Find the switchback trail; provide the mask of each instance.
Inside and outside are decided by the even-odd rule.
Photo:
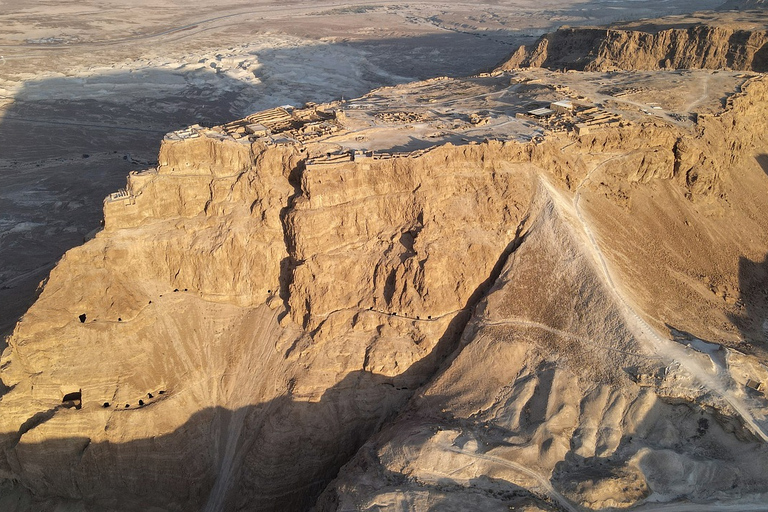
[[[562,196],[546,179],[541,179],[557,207],[573,212],[589,242],[585,245],[597,264],[608,288],[616,298],[623,311],[626,321],[635,332],[639,341],[644,341],[650,344],[648,348],[668,360],[676,361],[701,383],[721,396],[736,412],[751,431],[765,442],[768,442],[768,433],[758,422],[748,405],[739,397],[735,395],[730,385],[732,378],[722,369],[718,367],[715,376],[688,354],[683,347],[673,341],[663,337],[635,311],[617,287],[609,269],[606,260],[584,215],[579,206],[581,191],[584,185],[599,168],[621,156],[615,156],[601,162],[592,168],[578,186],[571,202],[566,201]]]

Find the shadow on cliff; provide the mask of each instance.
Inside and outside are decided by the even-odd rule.
[[[768,154],[760,154],[755,157],[757,162],[765,173],[767,176],[768,174]]]
[[[738,264],[738,274],[740,294],[739,302],[742,306],[743,313],[739,315],[732,314],[728,317],[740,331],[742,339],[765,354],[768,341],[768,255],[761,261],[753,261],[744,257],[740,258]]]
[[[740,293],[737,304],[741,307],[741,314],[730,314],[729,318],[739,330],[743,340],[762,353],[768,353],[768,254],[766,254],[762,261],[753,261],[746,257],[740,257],[738,263],[738,281]],[[756,161],[768,177],[768,154],[761,154],[756,156]]]
[[[390,378],[360,371],[351,373],[335,386],[326,390],[318,402],[287,395],[268,402],[234,410],[218,407],[202,409],[173,432],[165,435],[122,443],[92,442],[88,437],[74,437],[8,447],[6,464],[13,470],[16,487],[13,493],[0,491],[0,510],[11,511],[9,500],[23,493],[35,500],[33,510],[51,510],[65,501],[83,502],[88,510],[171,510],[306,510],[339,469],[388,417],[394,403],[404,402],[409,394],[394,387]],[[121,429],[120,425],[132,423],[124,415],[143,415],[148,421],[155,420],[173,405],[173,395],[137,408],[136,402],[127,409],[123,403],[109,405],[113,412],[105,422],[105,429]],[[81,410],[60,408],[53,413],[48,411],[32,428],[59,414],[77,423],[77,414],[101,414],[101,404],[86,401]],[[217,501],[211,494],[215,487],[221,491]],[[227,481],[217,483],[219,476]]]
[[[103,417],[105,432],[144,423],[124,416],[136,415],[148,422],[162,421],[159,416],[172,413],[174,398],[173,393],[155,394],[139,406],[138,402],[101,404],[84,394],[82,408],[60,405],[34,415],[17,433],[0,436],[4,457],[0,464],[6,480],[0,479],[0,509],[8,512],[53,511],[66,504],[88,510],[157,511],[225,510],[298,511],[311,509],[321,492],[364,443],[403,408],[415,389],[433,375],[424,372],[424,364],[414,365],[399,376],[391,377],[353,370],[316,400],[289,393],[270,401],[233,410],[221,407],[204,408],[171,433],[122,443],[94,442],[84,435],[35,443],[19,441],[22,435],[55,418],[78,423],[77,415],[100,415],[106,407],[112,414]],[[441,351],[437,348],[430,360],[434,368]]]

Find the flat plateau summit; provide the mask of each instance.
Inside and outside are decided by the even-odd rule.
[[[52,271],[38,299],[16,326],[0,362],[0,511],[63,510],[571,511],[628,509],[644,511],[759,511],[768,503],[768,215],[768,77],[764,76],[768,38],[760,27],[740,32],[716,25],[643,32],[643,27],[555,32],[515,52],[494,71],[464,78],[438,78],[377,89],[353,100],[270,108],[217,127],[195,125],[165,135],[155,167],[129,174],[125,187],[104,199],[104,228],[86,243],[67,252]],[[617,48],[632,43],[638,48],[633,66]]]

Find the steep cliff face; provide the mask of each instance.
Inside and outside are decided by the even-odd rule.
[[[698,25],[685,29],[672,28],[651,33],[638,30],[587,28],[564,28],[545,35],[534,45],[521,47],[499,68],[507,70],[523,67],[544,67],[552,69],[568,69],[590,71],[676,69],[727,69],[764,72],[768,70],[768,32],[764,30],[742,30]]]
[[[491,510],[513,502],[546,508],[552,500],[594,507],[635,505],[651,492],[704,500],[765,492],[764,416],[768,402],[743,390],[747,374],[762,378],[764,301],[737,302],[741,291],[755,288],[752,275],[741,276],[739,261],[760,262],[768,249],[766,177],[754,157],[767,147],[768,82],[760,76],[747,82],[718,115],[700,116],[693,131],[660,122],[629,124],[585,134],[555,133],[538,142],[493,141],[459,146],[446,144],[418,154],[385,159],[323,160],[329,146],[322,142],[282,146],[240,142],[216,135],[163,142],[158,168],[130,175],[126,190],[104,200],[105,230],[58,262],[39,299],[17,326],[3,355],[0,392],[1,510],[50,510],[75,500],[87,510],[307,509],[345,463],[386,423],[392,425],[362,450],[323,497],[322,507],[372,503],[387,485],[395,506],[422,508],[416,494],[427,485],[458,509],[480,496]],[[709,359],[669,339],[670,327],[726,346]],[[664,477],[675,467],[692,468],[701,478],[685,482]],[[724,460],[745,479],[726,479],[715,466]],[[611,461],[608,469],[594,476],[584,467],[598,459]],[[440,464],[448,460],[458,476],[445,485]],[[425,383],[403,417],[392,420]],[[672,360],[695,362],[680,368]],[[498,443],[485,454],[484,442]]]
[[[764,9],[766,6],[766,0],[729,0],[722,5],[718,10],[730,10],[734,9],[739,10],[760,9]]]
[[[453,346],[467,315],[499,261],[517,237],[532,192],[525,148],[515,144],[438,149],[420,158],[361,164],[305,166],[300,150],[196,139],[163,144],[157,170],[130,175],[126,195],[105,201],[105,230],[84,246],[70,251],[52,274],[40,298],[16,329],[2,379],[11,390],[3,396],[4,445],[12,455],[3,465],[4,478],[25,480],[36,497],[81,499],[98,509],[134,495],[118,507],[132,510],[142,503],[174,509],[238,507],[257,502],[260,509],[304,508],[363,441],[423,383]],[[75,391],[82,393],[83,409],[61,409],[62,395]]]

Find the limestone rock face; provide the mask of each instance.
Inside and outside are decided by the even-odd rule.
[[[545,67],[553,69],[569,69],[589,71],[677,69],[722,69],[768,71],[768,33],[764,30],[741,30],[730,28],[698,25],[685,29],[673,28],[651,32],[638,30],[607,28],[564,28],[545,35],[536,44],[520,47],[500,68],[507,70],[522,67]]]
[[[54,510],[75,504],[85,510],[337,510],[509,509],[540,510],[634,506],[649,497],[703,501],[758,499],[766,494],[766,400],[749,382],[766,381],[764,259],[768,249],[768,178],[758,162],[767,145],[768,80],[759,76],[746,81],[716,115],[700,115],[691,130],[659,122],[630,123],[585,134],[553,133],[533,142],[500,141],[444,146],[391,158],[324,159],[330,142],[284,145],[237,141],[216,135],[163,142],[158,168],[131,174],[125,190],[104,200],[105,229],[84,245],[68,252],[51,274],[40,297],[17,326],[0,363],[0,510]]]
[[[18,324],[4,365],[3,443],[10,456],[3,463],[3,478],[18,480],[37,498],[72,498],[99,507],[134,509],[148,504],[173,510],[228,507],[305,508],[350,456],[431,375],[439,361],[449,352],[499,260],[516,240],[533,191],[526,147],[514,144],[440,148],[418,159],[382,161],[378,164],[306,166],[298,149],[196,139],[163,143],[158,169],[129,176],[126,196],[105,200],[105,229],[85,245],[69,252],[54,270],[38,302]],[[73,390],[82,393],[82,409],[62,408],[62,397]]]

